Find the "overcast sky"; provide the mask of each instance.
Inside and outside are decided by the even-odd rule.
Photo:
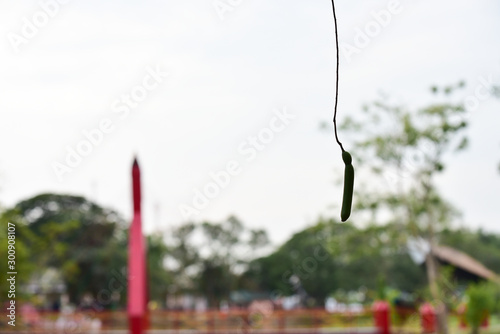
[[[142,169],[145,230],[166,229],[187,220],[179,208],[197,209],[190,219],[218,221],[233,213],[250,227],[267,229],[274,243],[282,242],[294,232],[312,224],[321,215],[338,217],[342,188],[334,182],[344,165],[332,134],[319,131],[319,122],[331,120],[333,106],[335,51],[330,0],[205,0],[141,1],[49,0],[35,1],[5,0],[0,2],[0,113],[0,204],[5,207],[45,191],[84,195],[102,205],[116,209],[127,218],[131,217],[131,163],[136,153]],[[462,93],[471,103],[470,147],[465,153],[447,158],[448,170],[438,180],[442,193],[464,213],[458,223],[500,232],[500,175],[496,169],[500,158],[500,100],[484,94],[483,81],[500,83],[500,2],[493,0],[400,0],[343,0],[336,3],[342,52],[338,121],[348,114],[355,115],[382,90],[408,106],[423,106],[430,101],[429,87],[434,84],[445,85],[464,79],[468,88]],[[219,187],[211,184],[214,173],[219,175]],[[350,221],[357,222],[355,211]]]

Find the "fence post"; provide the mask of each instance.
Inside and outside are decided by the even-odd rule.
[[[372,309],[373,311],[374,321],[377,332],[377,334],[390,334],[390,307],[388,302],[384,301],[376,301],[373,305]]]
[[[429,303],[424,303],[420,308],[421,324],[423,333],[432,333],[436,332],[436,314],[433,306]]]
[[[286,311],[284,310],[280,310],[279,313],[279,332],[280,334],[284,334],[286,329]]]

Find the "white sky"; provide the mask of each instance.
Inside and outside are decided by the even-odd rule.
[[[319,122],[331,120],[334,85],[334,40],[330,0],[242,0],[220,18],[212,0],[74,1],[59,5],[56,13],[15,51],[10,40],[15,33],[22,37],[23,26],[35,16],[44,24],[41,3],[53,3],[57,0],[33,1],[5,0],[0,2],[0,112],[0,205],[7,206],[43,192],[80,194],[119,211],[126,217],[131,217],[130,173],[134,152],[138,155],[143,175],[144,220],[147,231],[176,225],[184,221],[179,211],[179,204],[191,204],[196,187],[201,190],[210,180],[209,173],[223,170],[230,160],[238,161],[242,170],[193,220],[220,220],[233,213],[251,227],[265,228],[275,243],[282,242],[293,233],[313,223],[319,215],[338,217],[342,188],[333,182],[344,164],[332,136],[319,131]],[[473,93],[483,77],[500,83],[500,2],[493,0],[466,1],[462,0],[400,0],[400,12],[390,18],[390,22],[348,61],[341,55],[339,121],[347,114],[358,113],[363,103],[371,102],[381,90],[410,105],[425,105],[429,100],[428,88],[433,84],[451,84],[463,79],[468,83],[464,97]],[[499,112],[500,100],[486,96],[472,113],[469,134],[471,145],[467,151],[447,160],[448,170],[439,180],[443,194],[463,212],[462,224],[500,232],[500,174],[496,171],[500,157]],[[391,1],[343,0],[336,3],[341,42],[353,45],[358,30],[375,21],[372,12],[387,9]],[[64,163],[68,146],[74,148],[84,139],[82,131],[96,128],[105,117],[115,126],[82,162],[59,182],[51,166],[55,162]],[[273,110],[285,108],[297,117],[248,163],[237,147],[267,126],[273,117]],[[169,73],[168,77],[122,120],[112,109],[112,103],[141,83],[149,68],[158,67]],[[160,207],[160,215],[155,214],[155,206]]]

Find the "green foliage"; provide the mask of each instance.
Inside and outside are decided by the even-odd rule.
[[[84,293],[89,293],[106,305],[104,294],[109,295],[109,282],[116,276],[115,272],[121,272],[126,263],[126,241],[123,228],[124,222],[115,211],[102,208],[82,197],[56,194],[43,194],[18,203],[8,214],[17,214],[16,222],[19,227],[29,232],[29,237],[27,233],[19,235],[20,242],[24,242],[30,250],[30,262],[37,265],[33,278],[23,273],[25,279],[32,279],[36,282],[48,268],[56,268],[62,276],[72,303],[78,304]],[[125,290],[123,284],[119,287],[122,294]]]
[[[27,297],[25,290],[21,288],[24,284],[28,283],[30,277],[37,267],[36,263],[31,260],[32,252],[28,244],[36,239],[36,238],[26,226],[20,223],[20,217],[14,212],[8,212],[2,211],[0,214],[0,269],[4,275],[7,272],[14,271],[18,273],[16,276],[16,300],[21,300]],[[8,266],[8,229],[8,223],[15,224],[15,245],[15,270],[10,270]],[[0,279],[0,294],[2,300],[6,300],[8,295],[9,285],[6,279]]]
[[[467,298],[468,298],[466,314],[466,318],[473,330],[473,332],[477,330],[485,318],[493,311],[495,304],[495,294],[499,287],[494,286],[490,283],[480,283],[478,284],[472,284],[467,288],[466,293]]]
[[[124,220],[115,212],[101,207],[82,197],[53,194],[43,194],[18,203],[14,208],[3,213],[0,217],[1,226],[7,225],[7,220],[16,223],[16,237],[17,266],[22,275],[18,276],[18,287],[29,282],[38,282],[48,268],[53,268],[61,275],[72,303],[78,304],[84,294],[90,293],[99,305],[105,307],[116,307],[118,302],[123,306],[126,300],[127,280],[126,276],[128,240],[128,231]],[[147,251],[150,299],[164,303],[167,292],[167,288],[172,281],[172,275],[165,269],[164,262],[168,249],[160,235],[146,237],[148,252]],[[3,226],[0,235],[0,256],[6,249],[4,234],[7,230]],[[1,281],[0,292],[5,290],[6,285]],[[7,256],[2,255],[1,260],[5,260]]]
[[[320,219],[317,224],[297,233],[271,254],[257,259],[252,259],[268,242],[266,231],[249,229],[233,216],[221,222],[188,223],[175,229],[166,244],[161,234],[147,236],[149,288],[150,299],[163,304],[168,294],[188,292],[207,296],[211,306],[216,306],[223,299],[228,299],[231,291],[239,289],[270,293],[274,296],[297,294],[308,297],[311,306],[321,306],[328,295],[341,295],[347,291],[368,290],[368,299],[375,299],[382,278],[386,287],[383,291],[400,291],[415,292],[423,289],[426,279],[424,269],[412,261],[407,247],[408,235],[405,224],[392,221],[385,225],[368,224],[362,228],[352,224],[343,224],[333,220]],[[104,209],[80,197],[48,194],[24,201],[13,210],[5,211],[0,217],[2,227],[9,221],[16,223],[17,267],[24,274],[18,276],[20,285],[37,280],[47,268],[55,268],[62,277],[73,302],[77,304],[83,294],[90,293],[104,306],[110,306],[109,297],[118,294],[118,302],[123,306],[126,300],[126,277],[128,234],[122,219],[110,210]],[[440,235],[440,242],[464,251],[498,272],[500,260],[500,236],[479,231],[445,228]],[[438,283],[444,293],[451,293],[457,289],[450,275],[442,275]],[[6,239],[6,227],[0,231],[0,261],[5,261]],[[89,237],[94,227],[100,234],[93,239]],[[6,293],[6,284],[0,282],[0,293]],[[173,265],[166,269],[166,261]]]
[[[246,270],[249,261],[264,247],[270,242],[264,230],[247,229],[236,217],[231,216],[220,222],[203,222],[199,224],[191,222],[180,226],[171,233],[173,238],[169,248],[168,259],[175,264],[172,269],[174,277],[174,283],[171,287],[171,292],[176,293],[186,292],[208,296],[209,306],[217,306],[221,300],[228,300],[232,290],[254,284],[251,280],[239,275]]]
[[[200,275],[196,278],[198,290],[207,298],[208,302],[211,307],[218,307],[221,300],[227,299],[228,301],[230,292],[234,287],[234,276],[228,265],[209,260],[203,261]]]
[[[270,255],[252,261],[243,277],[249,290],[271,292],[275,295],[290,295],[298,292],[290,281],[292,274],[299,278],[302,287],[309,296],[315,299],[317,305],[321,305],[324,299],[330,295],[337,294],[341,291],[355,291],[362,287],[369,289],[369,298],[383,298],[387,291],[404,291],[417,294],[427,300],[433,299],[426,288],[427,278],[423,265],[416,264],[410,257],[404,225],[394,223],[382,226],[376,225],[369,225],[363,228],[359,228],[351,224],[344,224],[331,220],[320,220],[318,224],[295,234],[285,243]],[[500,253],[497,244],[500,240],[499,236],[482,232],[447,228],[440,236],[441,244],[451,246],[470,254],[481,262],[485,259],[493,263],[500,263]],[[436,282],[439,288],[439,298],[450,308],[457,306],[460,296],[460,286],[455,277],[453,267],[442,267]],[[315,259],[315,253],[321,255],[314,265],[310,259]]]
[[[377,279],[377,299],[382,300],[386,300],[386,284],[384,276],[379,274],[378,278]]]
[[[298,292],[302,289],[319,304],[336,288],[337,278],[341,274],[339,266],[335,265],[333,258],[327,249],[327,238],[326,223],[321,223],[316,226],[304,230],[296,234],[288,241],[272,254],[258,259],[252,262],[249,269],[244,276],[248,279],[252,279],[259,290],[272,292],[273,295],[290,295]],[[299,285],[293,283],[294,279],[299,281]]]
[[[438,300],[442,302],[450,310],[455,310],[460,304],[463,297],[464,290],[464,286],[460,284],[455,273],[457,267],[449,266],[440,266],[440,275],[436,278],[436,283],[438,287]],[[416,292],[416,294],[421,300],[430,301],[435,300],[432,294],[429,286]],[[469,284],[469,280],[463,283]]]
[[[340,291],[356,291],[362,286],[376,292],[380,286],[380,277],[385,280],[384,285],[397,289],[411,292],[422,288],[425,283],[425,273],[422,268],[413,262],[409,255],[404,238],[400,238],[400,234],[398,225],[381,226],[368,226],[363,229],[357,228],[351,224],[344,224],[331,220],[321,220],[318,224],[297,233],[277,250],[268,256],[253,261],[245,275],[248,279],[252,279],[259,290],[270,291],[279,295],[289,295],[297,292],[290,280],[291,275],[298,277],[301,285],[305,292],[316,301],[316,305],[321,305],[325,298]],[[374,292],[371,298],[377,298]]]
[[[441,197],[433,182],[434,175],[445,170],[444,155],[450,151],[466,149],[468,139],[461,133],[468,126],[464,116],[465,109],[462,103],[451,103],[437,102],[416,110],[410,110],[405,107],[392,104],[385,98],[364,107],[364,113],[362,122],[349,117],[341,127],[351,133],[354,141],[354,148],[350,151],[355,157],[355,162],[362,168],[369,168],[364,173],[370,173],[381,181],[386,186],[358,187],[356,192],[357,198],[355,211],[367,211],[372,213],[372,221],[378,218],[382,212],[390,212],[389,222],[403,222],[414,236],[424,234],[430,218],[435,225],[445,225],[457,212]],[[433,92],[449,95],[456,89],[463,86],[459,84],[442,90],[436,87]]]
[[[166,268],[164,262],[168,254],[168,248],[163,240],[163,236],[159,234],[156,234],[147,236],[147,258],[149,290],[149,295],[150,301],[155,301],[162,305],[164,304],[168,291],[168,287],[173,283],[173,276]]]
[[[355,212],[368,212],[371,216],[370,223],[392,224],[401,225],[401,233],[407,237],[424,238],[431,247],[436,244],[435,236],[459,213],[440,195],[434,177],[445,170],[446,153],[464,150],[467,146],[467,139],[463,132],[467,126],[464,103],[453,98],[453,93],[464,86],[463,82],[442,88],[433,87],[432,92],[437,100],[429,105],[416,109],[392,103],[386,97],[365,107],[362,121],[348,119],[342,128],[353,133],[354,147],[350,153],[356,153],[354,159],[360,166],[358,175],[363,174],[373,176],[369,185],[357,186]],[[426,263],[430,289],[434,300],[439,301],[439,288],[436,282],[440,272],[435,267],[434,261],[431,257]],[[446,333],[445,312],[440,312],[438,316],[439,332]],[[443,93],[442,97],[436,96]]]

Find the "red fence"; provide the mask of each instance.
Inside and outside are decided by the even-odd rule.
[[[232,310],[228,312],[214,311],[201,312],[187,311],[152,311],[149,316],[150,328],[149,333],[239,333],[271,333],[275,334],[284,333],[305,334],[334,332],[339,333],[377,333],[374,327],[373,314],[371,307],[359,312],[330,313],[323,310],[259,310],[255,311],[241,310]],[[28,333],[111,333],[127,333],[128,323],[126,312],[122,311],[114,312],[81,312],[65,315],[58,313],[40,313],[39,317],[28,319],[17,318],[15,332],[19,333],[21,329]],[[420,322],[418,313],[398,315],[393,312],[393,328],[401,332],[420,332]],[[14,332],[13,328],[9,328],[3,320],[0,325],[0,333]]]

